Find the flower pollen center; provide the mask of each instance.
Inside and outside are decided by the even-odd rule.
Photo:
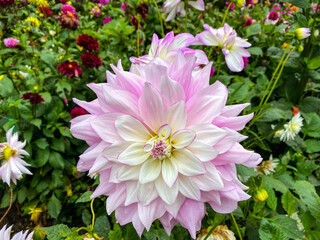
[[[8,146],[6,146],[3,151],[3,155],[6,160],[9,161],[10,158],[16,154],[17,154],[17,151],[12,149]]]
[[[152,150],[151,148],[150,154],[154,159],[159,158],[161,160],[167,157],[168,157],[169,154],[167,150],[168,150],[168,147],[166,143],[161,140],[157,140],[159,141],[153,143]]]

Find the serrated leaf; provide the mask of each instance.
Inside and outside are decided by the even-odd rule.
[[[35,143],[40,149],[45,149],[48,145],[49,147],[49,145],[46,140],[46,138],[40,138],[36,140]]]
[[[43,150],[41,149],[36,152],[35,160],[37,167],[41,167],[45,165],[47,162],[49,158],[50,152],[49,150]]]
[[[121,228],[119,224],[115,224],[113,230],[110,231],[108,235],[108,239],[111,240],[124,240],[123,236],[122,238],[122,233]]]
[[[287,192],[289,189],[280,181],[272,177],[267,176],[263,176],[263,181],[267,183],[271,186],[276,190],[283,193]]]
[[[309,139],[305,141],[306,145],[306,151],[307,153],[311,153],[320,152],[320,140],[313,139]]]
[[[287,216],[283,215],[278,215],[274,217],[274,223],[279,227],[282,229],[286,236],[286,239],[302,239],[304,234],[304,233],[300,231],[297,227],[297,221]]]
[[[84,193],[77,199],[76,203],[80,203],[89,202],[92,200],[90,197],[91,196],[93,192],[92,191],[88,191]]]
[[[62,235],[62,233],[70,234],[71,232],[67,225],[61,224],[58,225],[55,225],[50,227],[40,228],[38,229],[45,231],[47,236],[48,240],[60,240],[64,239]]]
[[[108,235],[109,232],[111,227],[110,226],[109,219],[108,221],[108,216],[98,216],[95,222],[95,231],[97,232],[98,236],[103,237],[106,239],[107,239]]]
[[[259,235],[261,240],[288,240],[285,235],[285,234],[282,229],[278,226],[270,222],[265,219],[262,219],[259,230]]]
[[[65,164],[64,161],[64,159],[60,153],[53,151],[52,153],[51,151],[49,158],[49,162],[52,167],[56,169],[63,169]]]
[[[29,122],[40,129],[41,127],[42,120],[40,119],[33,119]]]
[[[318,57],[315,57],[308,61],[307,64],[308,69],[314,70],[315,69],[319,68],[320,66],[320,56],[316,56]]]
[[[53,194],[48,203],[48,212],[50,215],[52,217],[56,219],[57,219],[61,211],[62,207],[59,198],[58,200],[54,194]]]
[[[283,209],[287,212],[289,216],[295,212],[296,210],[296,206],[295,202],[294,197],[290,191],[287,191],[286,193],[282,195],[281,200]]]
[[[263,52],[261,48],[259,47],[251,47],[247,49],[250,53],[251,55],[262,56],[263,56]]]
[[[307,176],[311,175],[311,173],[315,170],[319,168],[319,165],[318,165],[312,161],[309,161],[305,160],[307,161],[298,162],[297,164],[297,168],[300,174]]]
[[[264,187],[268,194],[268,198],[266,199],[267,203],[267,206],[271,208],[272,210],[276,211],[277,205],[277,199],[275,195],[275,193],[271,186],[266,183],[264,183]]]
[[[246,34],[248,37],[254,35],[259,34],[260,30],[261,32],[261,27],[260,23],[257,22],[253,24],[246,29]]]

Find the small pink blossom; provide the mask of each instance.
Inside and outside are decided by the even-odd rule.
[[[243,26],[243,27],[250,26],[252,25],[253,21],[253,19],[252,18],[248,18],[246,21],[246,22]]]
[[[278,3],[276,3],[272,6],[273,10],[277,10],[281,9],[281,5]]]
[[[61,9],[64,14],[67,14],[69,12],[73,14],[76,14],[76,11],[74,7],[68,4],[64,4]]]
[[[101,15],[101,11],[99,7],[97,6],[96,6],[92,8],[92,14],[96,17],[100,17]]]
[[[100,0],[100,4],[103,5],[105,5],[109,3],[111,1],[109,0]]]
[[[123,1],[120,8],[123,10],[126,10],[126,6],[124,2]]]
[[[20,46],[21,45],[16,44],[20,42],[21,41],[12,37],[11,37],[9,38],[4,39],[4,43],[7,48],[19,48]]]
[[[229,11],[233,11],[235,7],[235,3],[231,3],[231,7],[230,5]],[[228,7],[230,3],[228,2],[226,2],[226,9]]]
[[[110,17],[105,17],[105,18],[103,22],[104,25],[112,21],[113,19]]]

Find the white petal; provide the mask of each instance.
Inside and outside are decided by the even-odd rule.
[[[118,160],[119,162],[128,165],[132,165],[132,166],[141,164],[142,163],[148,159],[150,155],[149,153],[145,153],[143,149],[144,145],[144,143],[133,143],[127,148],[119,155]]]
[[[126,190],[127,198],[126,196],[125,206],[127,206],[133,203],[138,202],[137,193],[137,182],[135,181],[126,181]]]
[[[164,125],[163,125],[159,128],[158,132],[158,136],[163,139],[167,139],[171,134],[172,131],[170,125],[166,124]]]
[[[211,146],[203,142],[199,141],[194,141],[189,147],[188,145],[188,150],[189,150],[199,159],[203,162],[210,161],[214,159],[220,153]]]
[[[152,158],[148,160],[142,165],[140,172],[139,178],[139,182],[142,184],[144,184],[150,182],[154,180],[159,176],[161,169],[161,163],[159,159],[152,159]]]
[[[158,193],[162,200],[168,204],[170,204],[174,203],[177,197],[178,193],[178,184],[174,184],[171,188],[168,187],[161,177],[157,177],[159,178],[155,181],[155,185]]]
[[[150,203],[159,196],[157,190],[156,191],[154,182],[149,182],[151,183],[142,184],[138,184],[138,198],[141,202],[143,205],[147,205]]]
[[[183,101],[181,101],[179,102],[167,109],[164,116],[164,122],[167,123],[171,126],[172,130],[172,132],[175,132],[181,129],[184,129],[186,125],[187,121],[187,115],[185,105]]]
[[[167,158],[162,161],[162,177],[164,181],[168,186],[170,189],[176,181],[178,176],[178,171],[177,167],[173,161],[170,160],[172,159]]]
[[[192,199],[199,200],[200,200],[200,190],[195,182],[189,177],[180,176],[178,180],[179,187],[179,191],[185,196]]]
[[[122,142],[118,142],[113,144],[105,150],[104,149],[103,154],[108,160],[113,161],[117,161],[119,155],[127,148],[132,144],[135,142],[124,141]]]
[[[188,176],[194,176],[204,174],[206,171],[203,164],[189,151],[185,149],[177,149],[172,152],[171,160],[172,159],[178,167],[178,171],[182,174]]]
[[[185,148],[188,146],[195,140],[196,136],[195,132],[193,130],[183,129],[182,130],[176,131],[172,136],[170,140],[171,140],[171,143],[174,148],[179,149]]]
[[[122,181],[133,180],[137,180],[139,179],[139,175],[141,166],[140,165],[136,166],[130,166],[124,165],[120,167],[118,174],[118,180]]]
[[[147,142],[152,136],[151,135],[147,129],[141,122],[134,118],[128,115],[123,115],[119,117],[118,117],[115,123],[116,128],[119,134],[124,140],[129,141]]]
[[[196,125],[188,126],[188,128],[195,131],[197,136],[196,139],[197,140],[201,141],[211,146],[215,145],[215,144],[223,138],[227,133],[225,130],[215,126],[212,124],[198,124]]]

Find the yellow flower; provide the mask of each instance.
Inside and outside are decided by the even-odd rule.
[[[32,216],[31,217],[30,219],[35,223],[37,223],[39,220],[40,216],[43,211],[41,208],[30,208],[30,210],[28,214]]]
[[[72,3],[73,2],[70,1],[66,2],[66,4],[72,5]]]
[[[30,30],[31,26],[38,28],[40,27],[40,22],[37,18],[33,17],[27,17],[29,18],[25,19],[25,23],[26,23],[30,22],[31,24],[32,25],[28,27],[27,30]]]
[[[40,6],[49,6],[48,2],[46,1],[48,0],[29,0],[27,1],[35,5]]]
[[[3,79],[4,75],[0,75],[0,81]]]
[[[38,90],[38,86],[34,86],[33,88],[36,92]]]
[[[261,202],[265,201],[268,197],[268,194],[266,190],[264,189],[260,189],[262,190],[258,190],[256,194],[254,195],[253,199],[257,202]]]

